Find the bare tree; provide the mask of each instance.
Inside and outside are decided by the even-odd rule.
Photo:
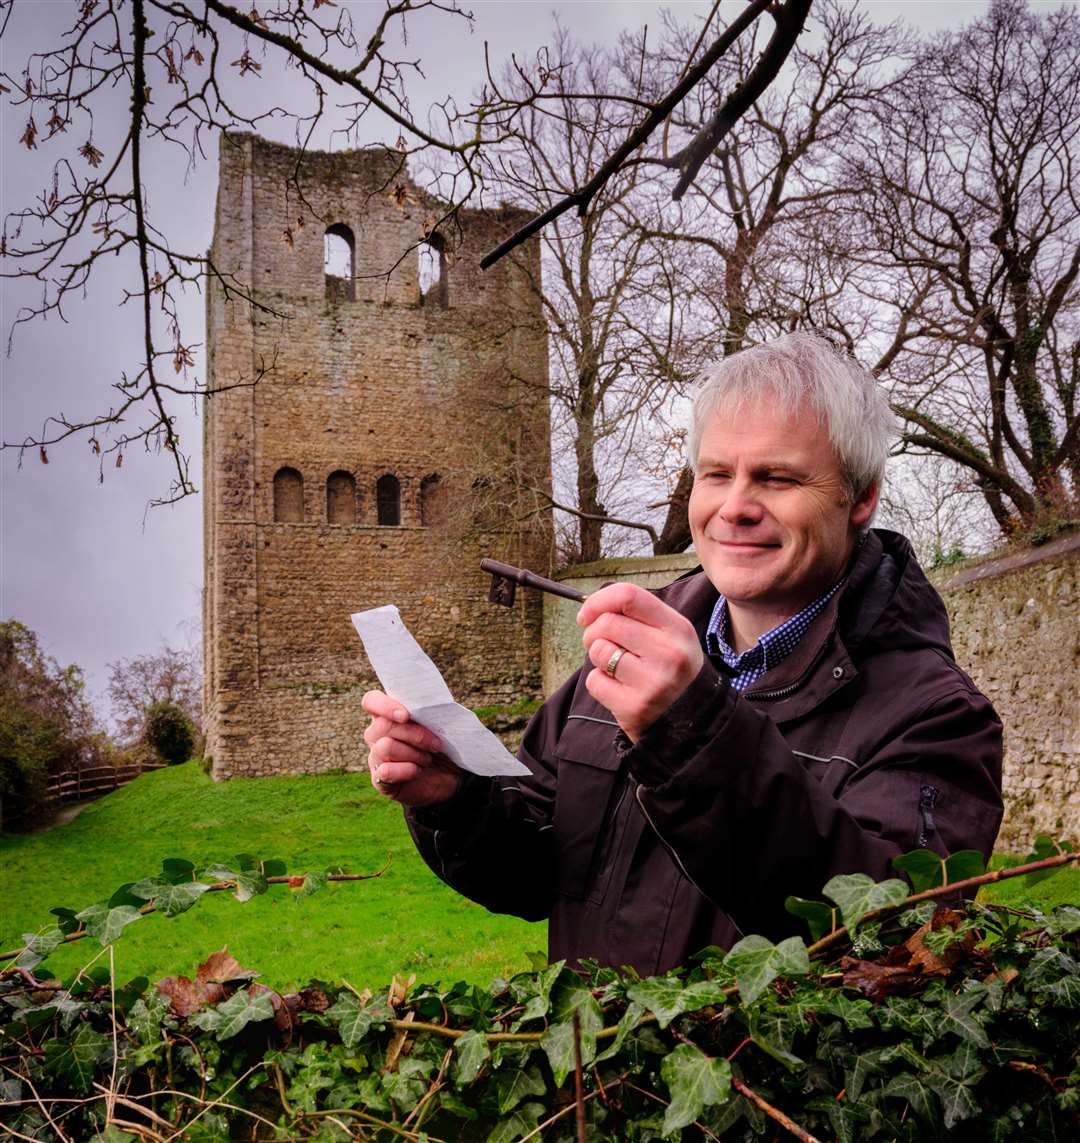
[[[550,397],[557,454],[566,458],[556,476],[555,507],[573,516],[573,528],[562,545],[563,560],[595,560],[612,547],[601,543],[605,525],[647,533],[655,548],[657,532],[640,510],[642,459],[666,400],[685,385],[692,363],[686,348],[685,306],[671,241],[651,237],[641,223],[654,204],[643,192],[644,168],[633,163],[614,173],[594,195],[584,216],[566,213],[554,217],[541,233],[543,280],[531,274],[532,287],[544,311],[551,349]],[[609,52],[580,46],[562,30],[535,66],[511,69],[499,84],[499,102],[517,110],[506,118],[503,143],[486,154],[486,182],[516,205],[542,216],[599,166],[625,133],[642,98],[632,83],[622,83]],[[546,93],[562,97],[530,103],[528,96],[542,83]],[[608,91],[606,100],[580,100],[580,91]],[[560,495],[559,486],[574,486]]]
[[[716,354],[726,355],[790,329],[806,326],[834,333],[854,352],[871,325],[852,285],[856,236],[845,218],[859,192],[841,164],[871,100],[887,100],[895,85],[889,66],[904,42],[897,28],[877,26],[852,6],[825,0],[814,8],[808,41],[795,47],[779,82],[757,101],[725,142],[710,155],[677,213],[668,210],[663,230],[639,223],[649,235],[684,247],[685,288],[690,291],[697,325],[716,330]],[[674,129],[690,130],[705,108],[753,68],[757,49],[753,37],[747,37],[706,77],[673,119]],[[661,89],[693,50],[694,40],[708,34],[669,18],[666,35],[643,70]],[[661,551],[680,551],[691,542],[686,513],[693,474],[684,466],[674,481],[657,547]],[[624,71],[633,67],[633,53],[624,53]]]
[[[450,225],[455,210],[480,187],[477,155],[500,140],[515,115],[566,95],[547,90],[543,76],[521,100],[504,105],[494,84],[465,109],[448,99],[426,116],[413,114],[407,84],[418,63],[390,47],[393,32],[438,13],[469,20],[455,0],[388,0],[381,6],[346,7],[329,0],[280,0],[246,9],[218,0],[83,0],[70,30],[59,43],[31,56],[23,69],[0,73],[0,86],[23,116],[20,141],[29,151],[49,146],[56,155],[51,183],[36,200],[7,214],[0,243],[9,277],[41,284],[40,298],[17,316],[15,323],[62,314],[93,282],[106,258],[130,261],[130,282],[124,300],[139,309],[143,360],[113,385],[113,406],[87,421],[57,415],[13,446],[42,450],[74,436],[86,437],[100,458],[140,443],[162,447],[174,460],[171,500],[193,491],[188,464],[174,426],[176,399],[206,392],[194,375],[196,343],[180,324],[177,297],[211,276],[227,294],[258,304],[249,284],[222,273],[203,252],[178,250],[165,221],[153,213],[146,187],[161,149],[177,148],[191,165],[202,159],[208,138],[225,129],[256,129],[273,118],[289,122],[302,149],[331,128],[355,145],[374,129],[400,157],[401,168],[423,154],[437,170],[447,209],[430,226]],[[803,25],[811,0],[754,0],[712,40],[702,43],[672,90],[636,108],[623,140],[571,185],[561,201],[484,260],[488,264],[571,206],[584,215],[609,179],[632,161],[678,172],[673,193],[681,195],[708,156],[776,76]],[[771,19],[774,30],[744,80],[711,103],[702,121],[674,154],[643,155],[640,149],[709,71],[761,17]],[[282,74],[294,68],[306,86],[309,107],[297,112],[253,91],[258,76]],[[13,0],[0,0],[0,35],[6,32],[14,10]],[[119,125],[111,113],[118,93],[131,95]],[[293,176],[290,192],[303,199],[303,160]],[[603,90],[573,93],[585,104],[606,99]],[[257,373],[237,384],[255,384]]]
[[[107,690],[120,741],[130,744],[142,739],[148,710],[157,703],[168,703],[180,707],[188,716],[196,728],[201,728],[201,662],[198,652],[193,648],[177,649],[164,644],[159,652],[116,661],[109,664]]]
[[[1021,0],[995,0],[986,16],[923,45],[860,133],[863,145],[849,175],[862,180],[865,248],[863,288],[890,325],[878,369],[891,385],[894,407],[905,419],[904,448],[947,458],[968,474],[1006,536],[1073,513],[1080,484],[1080,287],[1080,204],[1075,173],[1080,154],[1080,13],[1070,7],[1035,13]]]

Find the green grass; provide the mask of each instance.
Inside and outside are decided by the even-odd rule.
[[[350,872],[375,871],[393,857],[387,872],[377,880],[335,884],[301,901],[285,886],[271,886],[267,893],[241,905],[228,893],[207,894],[190,911],[172,919],[152,914],[129,927],[114,946],[117,978],[192,974],[205,955],[226,945],[243,966],[260,971],[263,980],[278,989],[291,989],[314,978],[376,988],[397,972],[414,973],[422,981],[468,981],[483,984],[529,967],[529,952],[546,950],[546,926],[488,913],[440,883],[415,852],[398,807],[375,794],[365,774],[236,780],[216,785],[191,763],[147,774],[87,807],[73,822],[38,834],[0,836],[6,891],[0,913],[0,943],[6,950],[21,945],[21,935],[46,926],[54,905],[80,909],[107,898],[118,886],[158,873],[164,857],[186,858],[199,868],[246,851],[261,859],[280,858],[292,874],[341,866]],[[83,940],[56,951],[46,963],[52,974],[66,977],[102,950],[96,941]]]
[[[984,887],[979,894],[980,900],[1019,909],[1032,907],[1047,912],[1057,905],[1067,904],[1080,905],[1080,867],[1074,863],[1058,870],[1051,876],[1029,887],[1026,877],[1020,877],[1000,882]],[[1015,866],[1022,863],[1023,857],[1009,855],[995,855],[990,862],[990,869]]]
[[[6,891],[0,914],[0,946],[11,949],[22,944],[22,934],[47,926],[54,905],[79,909],[107,898],[120,885],[156,874],[164,857],[184,857],[200,868],[242,852],[283,860],[291,873],[341,866],[352,872],[377,871],[392,853],[390,867],[379,880],[334,885],[300,901],[283,885],[242,905],[226,893],[208,895],[178,919],[150,916],[129,927],[114,947],[117,977],[190,975],[206,954],[227,945],[240,962],[278,989],[290,989],[316,978],[378,988],[395,973],[414,973],[425,982],[465,980],[481,984],[529,967],[529,953],[546,949],[545,925],[489,914],[440,883],[416,855],[398,808],[375,794],[365,775],[251,779],[214,784],[193,763],[148,774],[87,807],[72,823],[39,834],[0,836]],[[1080,903],[1080,869],[1072,866],[1029,889],[1019,878],[983,889],[984,899],[1015,907]],[[102,950],[86,939],[57,951],[47,962],[53,975],[69,976]],[[1019,858],[999,857],[996,864],[1015,864]]]

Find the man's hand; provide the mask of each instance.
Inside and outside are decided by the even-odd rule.
[[[409,807],[429,806],[445,802],[458,792],[462,779],[462,771],[440,752],[441,743],[434,734],[413,721],[401,703],[380,691],[366,692],[362,702],[362,708],[374,717],[364,732],[364,738],[369,748],[369,769],[373,785],[383,795]]]
[[[585,628],[583,641],[594,668],[585,681],[589,693],[612,713],[622,729],[634,743],[680,697],[700,671],[704,658],[696,631],[686,618],[639,586],[627,583],[610,585],[589,596],[581,608],[576,621]],[[617,651],[623,650],[612,675],[605,670]]]

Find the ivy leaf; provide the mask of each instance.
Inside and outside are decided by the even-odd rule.
[[[58,918],[57,927],[66,935],[78,931],[81,927],[81,923],[78,919],[76,912],[70,908],[62,907],[55,907],[50,910],[50,913]]]
[[[470,1030],[456,1040],[454,1050],[456,1068],[455,1077],[457,1086],[461,1087],[474,1081],[482,1066],[490,1057],[490,1050],[485,1034],[475,1030]]]
[[[268,859],[261,862],[260,868],[263,875],[267,877],[285,876],[287,873],[287,865],[282,859]]]
[[[246,902],[256,895],[264,893],[268,887],[265,877],[258,871],[256,862],[256,868],[245,868],[235,869],[223,864],[215,864],[204,870],[203,876],[212,878],[216,881],[225,881],[234,883],[234,897],[241,902]],[[255,862],[254,858],[245,854],[234,860],[239,865],[241,859],[246,862]]]
[[[749,1004],[759,997],[776,977],[782,974],[791,975],[806,975],[809,971],[809,959],[805,943],[798,937],[787,938],[778,945],[774,945],[763,936],[751,935],[743,938],[733,946],[725,959],[725,966],[734,973],[743,1003]]]
[[[844,925],[851,930],[871,911],[903,903],[908,897],[908,884],[896,878],[874,883],[872,878],[862,872],[832,877],[823,888],[824,895],[835,902],[840,908]]]
[[[951,884],[974,877],[982,876],[986,871],[986,864],[982,854],[976,850],[962,850],[952,854],[946,859],[946,884]]]
[[[485,1143],[514,1143],[536,1127],[545,1109],[542,1104],[530,1102],[520,1106],[508,1117],[501,1120],[487,1137]]]
[[[103,947],[116,940],[127,925],[141,919],[142,915],[139,910],[130,905],[122,905],[111,908],[107,905],[98,904],[89,907],[76,914],[77,918],[83,922],[89,936],[98,938]]]
[[[149,989],[128,1010],[126,1020],[128,1030],[143,1044],[153,1042],[158,1038],[162,1022],[169,1009],[170,1005],[168,997],[154,989]]]
[[[216,1007],[199,1012],[190,1017],[192,1023],[205,1030],[213,1033],[218,1041],[230,1038],[239,1032],[250,1023],[273,1018],[274,1013],[270,990],[256,986],[235,993]]]
[[[896,857],[890,862],[894,868],[908,877],[914,893],[919,893],[945,884],[945,861],[940,855],[930,849],[918,849]]]
[[[791,1070],[804,1066],[804,1060],[789,1050],[791,1039],[790,1033],[786,1034],[782,1022],[782,1017],[777,1013],[764,1013],[760,1007],[753,1007],[742,1011],[752,1040],[759,1048]]]
[[[498,1112],[501,1117],[514,1108],[529,1095],[542,1096],[546,1094],[546,1085],[537,1067],[513,1066],[507,1070],[496,1073],[495,1084]]]
[[[362,1006],[356,996],[347,991],[343,991],[334,1005],[327,1010],[326,1015],[337,1024],[344,1046],[350,1049],[356,1045],[370,1029],[374,1021],[372,1013]]]
[[[568,1074],[575,1069],[574,1031],[572,1023],[551,1024],[542,1037],[540,1043],[548,1058],[555,1080],[556,1088],[562,1087]]]
[[[114,1124],[110,1124],[89,1138],[88,1143],[137,1143],[138,1137],[121,1129]]]
[[[595,1058],[594,1063],[598,1064],[603,1061],[618,1055],[622,1049],[627,1037],[640,1023],[646,1012],[646,1007],[637,1001],[631,1000],[618,1024],[615,1036],[609,1047]]]
[[[178,858],[165,858],[162,863],[163,878],[171,884],[178,884],[193,879],[195,867],[190,861]]]
[[[305,875],[299,888],[295,894],[295,899],[299,900],[310,896],[326,887],[329,880],[329,874],[325,872],[312,872]]]
[[[823,902],[809,900],[794,896],[788,896],[785,901],[785,911],[806,921],[812,941],[817,941],[834,930],[836,926],[836,908]]]
[[[972,1010],[982,1001],[983,995],[978,993],[956,996],[950,993],[946,997],[941,1024],[943,1031],[952,1031],[965,1041],[984,1048],[989,1047],[989,1040],[983,1026],[975,1017]]]
[[[72,1090],[80,1092],[89,1090],[97,1066],[112,1050],[112,1039],[95,1031],[87,1024],[81,1024],[73,1037],[45,1042],[43,1050],[46,1069],[52,1074],[66,1080]]]
[[[24,947],[14,961],[14,967],[30,970],[34,968],[43,961],[62,943],[63,934],[60,928],[52,928],[40,933],[29,933],[23,934]]]
[[[723,1103],[730,1099],[731,1067],[727,1059],[714,1059],[707,1056],[696,1047],[688,1044],[680,1044],[661,1062],[661,1075],[672,1097],[664,1116],[663,1133],[667,1135],[688,1125],[697,1119],[705,1107]]]
[[[627,998],[642,1005],[656,1016],[660,1028],[666,1028],[675,1017],[683,1013],[686,1009],[685,985],[678,978],[671,976],[648,978],[635,984],[627,990]]]
[[[936,1070],[927,1074],[925,1082],[941,1099],[946,1129],[950,1130],[959,1122],[977,1115],[979,1111],[979,1105],[968,1083]]]
[[[1050,932],[1056,935],[1072,935],[1080,930],[1080,908],[1073,905],[1060,905],[1055,907],[1047,920],[1047,927]]]
[[[919,849],[893,859],[892,866],[909,877],[914,892],[918,893],[982,875],[986,870],[982,854],[975,850],[961,850],[944,859],[936,852],[926,849]]]
[[[1049,836],[1042,834],[1037,837],[1032,852],[1025,857],[1023,864],[1039,861],[1071,851],[1072,847],[1068,842],[1059,843]],[[1065,866],[1057,866],[1036,871],[1026,875],[1022,879],[1025,886],[1029,888],[1059,872]]]
[[[589,1065],[596,1055],[596,1034],[604,1025],[602,1009],[586,983],[573,971],[563,968],[552,987],[551,996],[552,1022],[557,1023],[572,1022],[573,1014],[577,1012],[579,1020],[581,1048],[583,1065]]]
[[[924,1125],[930,1125],[938,1120],[936,1104],[933,1092],[920,1078],[905,1071],[892,1077],[883,1089],[883,1095],[905,1101],[911,1108],[918,1120]]]
[[[190,909],[201,896],[210,889],[209,885],[195,881],[190,881],[174,884],[159,878],[150,878],[131,885],[131,892],[137,897],[153,901],[156,909],[167,917],[174,917]]]

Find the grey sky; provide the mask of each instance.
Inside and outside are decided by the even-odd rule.
[[[83,666],[94,694],[102,692],[108,661],[153,651],[163,642],[186,643],[196,631],[202,580],[201,497],[190,497],[175,506],[147,510],[147,501],[168,491],[170,458],[129,450],[119,471],[110,462],[99,485],[97,463],[82,437],[49,450],[49,465],[42,465],[35,450],[26,454],[20,470],[16,451],[0,453],[0,618],[16,617],[38,632],[48,653]],[[101,413],[110,403],[106,385],[141,360],[133,306],[121,307],[125,267],[107,265],[84,299],[67,312],[68,325],[55,318],[18,327],[10,356],[0,359],[0,425],[8,442],[39,431],[44,418],[61,410],[71,419]],[[659,5],[649,2],[579,2],[555,4],[525,0],[485,0],[472,4],[477,24],[471,36],[458,21],[436,17],[415,22],[408,54],[422,59],[427,80],[410,85],[414,108],[451,94],[466,101],[481,75],[484,41],[498,65],[513,51],[528,57],[551,36],[554,16],[580,40],[611,42],[621,29],[659,22]],[[189,174],[175,158],[155,154],[149,189],[159,222],[166,221],[174,247],[204,250],[210,243],[216,174],[213,156]],[[58,151],[44,144],[31,154],[18,144],[26,116],[0,96],[0,205],[6,215],[44,188]],[[29,51],[47,47],[71,20],[76,5],[65,0],[21,0],[0,47],[5,70],[20,71]],[[934,0],[864,4],[882,22],[901,15],[924,29],[954,26],[984,10],[983,0],[947,3]],[[20,306],[34,295],[25,285],[2,282],[0,322],[6,339]],[[195,408],[187,409],[178,427],[191,458],[196,485],[201,485],[200,426]],[[184,309],[185,341],[204,342],[202,299],[192,293]],[[114,127],[124,122],[127,93],[119,93],[111,109]],[[669,6],[685,15],[708,10],[709,4],[689,0]],[[96,138],[106,137],[110,123],[98,119]],[[203,357],[199,350],[194,375],[202,379]],[[359,21],[366,4],[354,4]],[[288,86],[274,97],[284,103]]]

